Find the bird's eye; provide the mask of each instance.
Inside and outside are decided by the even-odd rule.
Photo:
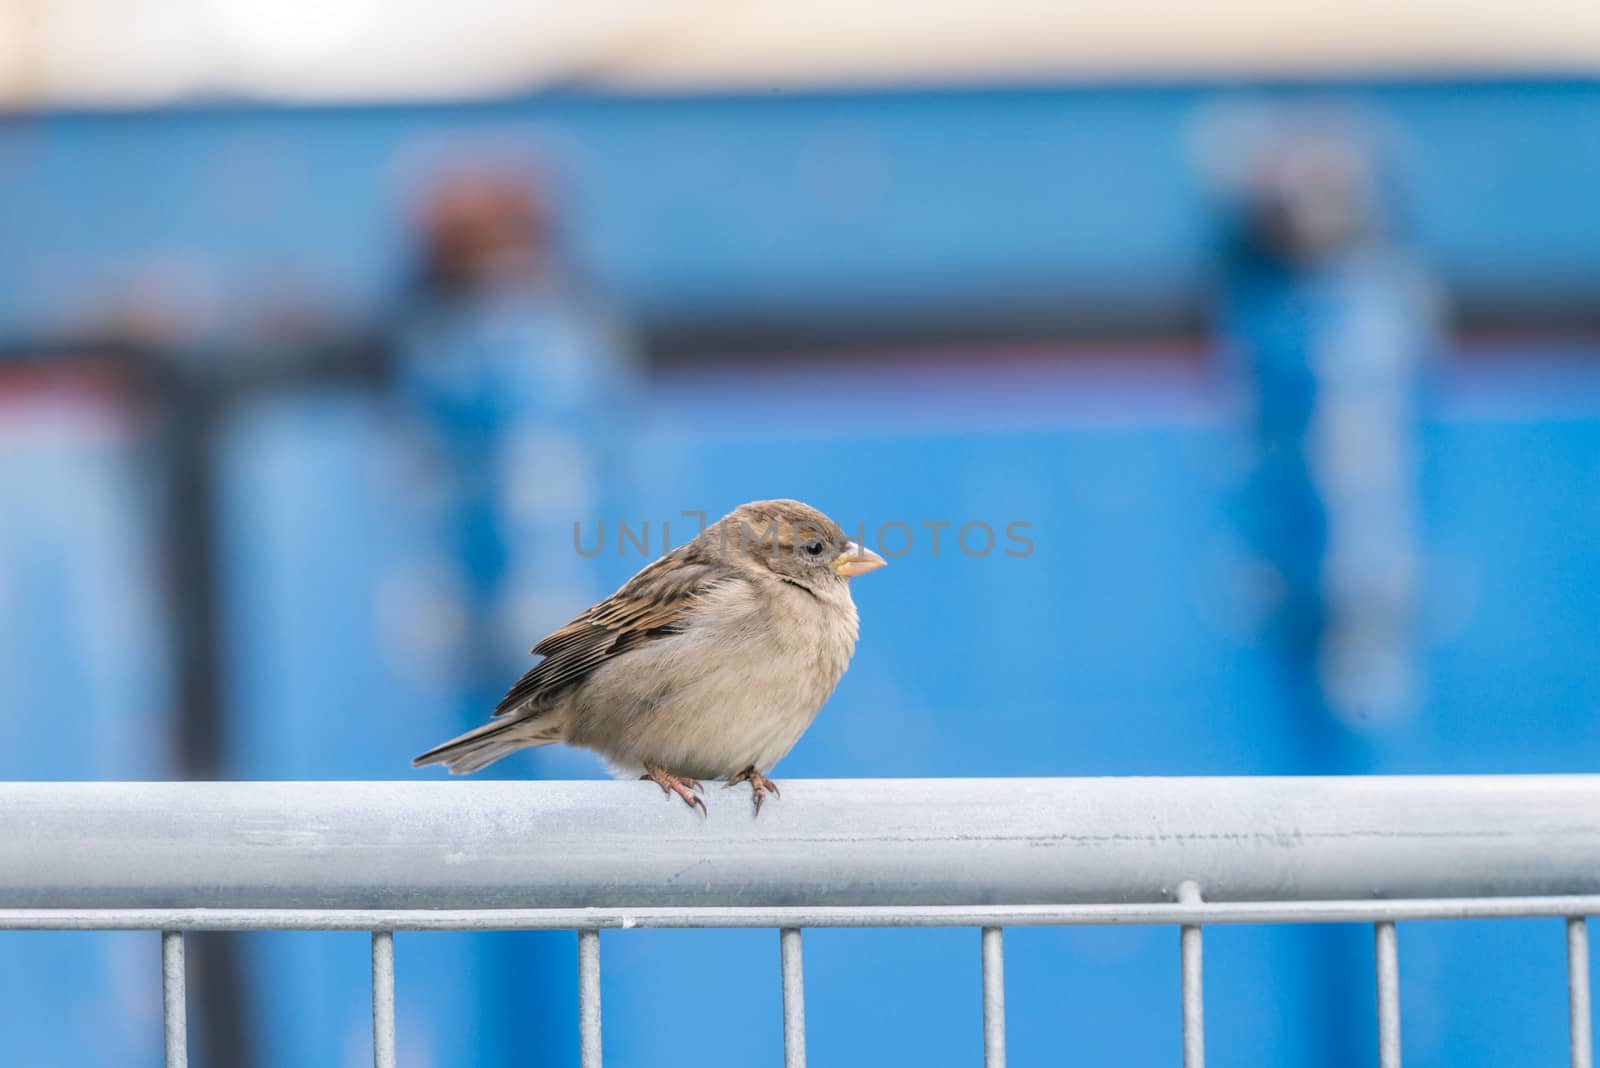
[[[819,540],[814,539],[805,543],[802,547],[805,552],[811,556],[820,556],[823,550],[823,543]]]

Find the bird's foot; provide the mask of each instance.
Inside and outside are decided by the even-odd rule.
[[[753,767],[748,767],[742,771],[728,779],[725,788],[744,782],[749,782],[751,786],[755,813],[759,814],[765,795],[769,790],[774,797],[782,797],[776,784]]]
[[[691,808],[698,807],[704,816],[708,814],[706,807],[698,792],[704,792],[700,781],[692,778],[674,775],[658,765],[645,764],[645,773],[640,779],[653,781],[663,789],[664,794],[677,794]]]

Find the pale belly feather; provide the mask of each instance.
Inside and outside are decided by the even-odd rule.
[[[728,777],[750,766],[766,772],[791,749],[812,722],[847,667],[856,639],[856,614],[845,589],[840,603],[822,603],[803,591],[784,589],[767,605],[752,605],[750,612],[722,612],[711,618],[725,620],[721,626],[698,626],[630,652],[598,671],[586,686],[581,709],[569,728],[569,740],[600,752],[619,774],[637,775],[645,762],[657,764],[676,774],[702,778]]]

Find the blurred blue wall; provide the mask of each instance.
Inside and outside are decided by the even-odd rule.
[[[1407,225],[1432,265],[1455,290],[1510,300],[1594,292],[1600,257],[1600,206],[1592,195],[1600,164],[1600,81],[1331,84],[1295,89],[1249,86],[650,97],[559,94],[493,104],[345,109],[297,109],[218,105],[151,113],[83,113],[0,117],[0,204],[6,207],[0,257],[0,329],[80,321],[86,307],[113,298],[144,263],[189,299],[236,312],[275,294],[313,292],[336,306],[367,311],[388,301],[408,250],[404,225],[413,197],[437,170],[470,155],[540,160],[556,174],[570,238],[600,284],[636,315],[684,317],[721,313],[984,309],[1041,300],[1161,302],[1203,289],[1213,267],[1214,223],[1198,172],[1208,131],[1242,109],[1295,98],[1364,113],[1392,133],[1407,192]]]
[[[1590,771],[1600,755],[1600,369],[1600,346],[1511,343],[1451,355],[1420,433],[1425,695],[1405,718],[1340,726],[1308,721],[1289,706],[1237,526],[1244,410],[1232,379],[1184,360],[974,351],[931,367],[900,359],[850,370],[825,362],[675,373],[655,382],[613,519],[693,531],[678,513],[782,494],[808,499],[847,524],[910,523],[915,548],[857,586],[863,644],[839,692],[780,776]],[[293,110],[219,107],[158,114],[12,117],[0,129],[0,328],[25,336],[72,324],[141,277],[183,295],[228,333],[266,296],[310,289],[343,316],[378,316],[405,273],[407,197],[436,162],[478,146],[532,145],[563,172],[573,240],[603,286],[629,311],[658,316],[961,304],[1133,290],[1156,303],[1203,290],[1214,263],[1214,219],[1193,174],[1191,129],[1217,103],[1257,94],[1176,89],[659,100],[559,98],[460,108]],[[365,391],[306,389],[259,399],[232,414],[219,469],[232,774],[247,778],[408,777],[407,759],[456,725],[448,671],[428,657],[437,554],[384,399]],[[8,776],[159,777],[166,693],[145,486],[89,428],[45,442],[9,434],[0,443],[0,658]],[[1515,297],[1587,291],[1600,264],[1600,88],[1587,83],[1352,88],[1407,144],[1408,229],[1423,257],[1457,293]],[[808,1024],[815,1063],[970,1065],[980,1054],[976,932],[846,932],[808,934]],[[1017,931],[1008,936],[1008,1013],[1014,1063],[1172,1064],[1178,1057],[1175,931]],[[1561,926],[1553,921],[1401,928],[1406,1054],[1426,1064],[1556,1063],[1564,1043]],[[571,936],[400,936],[402,1059],[443,1066],[575,1061]],[[1219,1064],[1371,1064],[1370,932],[1355,928],[1217,930],[1208,939],[1208,1034]],[[606,1048],[614,1066],[654,1063],[663,1049],[777,1050],[776,937],[766,932],[605,934]],[[155,942],[132,936],[7,936],[0,1018],[31,1064],[155,1064]],[[355,936],[253,935],[255,1007],[267,1066],[368,1061],[364,942]],[[923,521],[1030,523],[1031,556],[932,554]],[[594,762],[556,751],[512,758],[508,774],[598,774]],[[643,563],[612,551],[583,565],[604,590]],[[96,1030],[71,1023],[110,1002],[125,1014]],[[743,818],[729,800],[711,818]]]

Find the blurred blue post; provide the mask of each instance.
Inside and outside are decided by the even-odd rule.
[[[424,216],[424,268],[398,337],[397,389],[422,453],[430,459],[435,483],[429,513],[438,572],[454,574],[462,626],[454,659],[457,697],[437,735],[419,740],[419,749],[485,720],[508,687],[533,661],[528,648],[599,596],[593,564],[575,547],[574,524],[581,524],[588,546],[612,496],[633,387],[633,365],[619,329],[573,281],[553,239],[550,213],[527,176],[482,174],[460,177],[438,189]],[[483,1007],[470,1064],[524,1064],[531,1049],[553,1064],[575,1057],[569,946],[548,936],[478,935],[499,1003]],[[486,774],[515,775],[599,771],[594,760],[564,747],[511,759]],[[503,1022],[498,1034],[481,1026],[489,1019]]]
[[[1245,498],[1247,535],[1271,579],[1275,638],[1282,649],[1290,706],[1307,728],[1312,771],[1358,771],[1361,759],[1350,738],[1403,719],[1418,705],[1421,689],[1415,631],[1419,582],[1417,437],[1419,388],[1434,334],[1431,296],[1404,252],[1386,236],[1384,194],[1372,138],[1360,127],[1300,114],[1297,121],[1269,125],[1230,150],[1242,161],[1234,174],[1225,328],[1250,388],[1254,461]]]
[[[1283,689],[1283,739],[1297,759],[1284,772],[1336,774],[1373,770],[1380,731],[1409,718],[1422,699],[1416,628],[1419,590],[1418,448],[1420,387],[1434,333],[1430,294],[1404,252],[1387,234],[1388,204],[1373,129],[1313,110],[1288,109],[1276,116],[1251,115],[1207,147],[1221,162],[1229,201],[1223,334],[1249,398],[1249,473],[1240,498],[1244,535]],[[1369,966],[1367,951],[1335,930],[1306,931],[1302,960],[1321,981],[1304,992],[1315,1029],[1308,1046],[1325,1066],[1358,1063],[1368,1049],[1349,1024]]]

